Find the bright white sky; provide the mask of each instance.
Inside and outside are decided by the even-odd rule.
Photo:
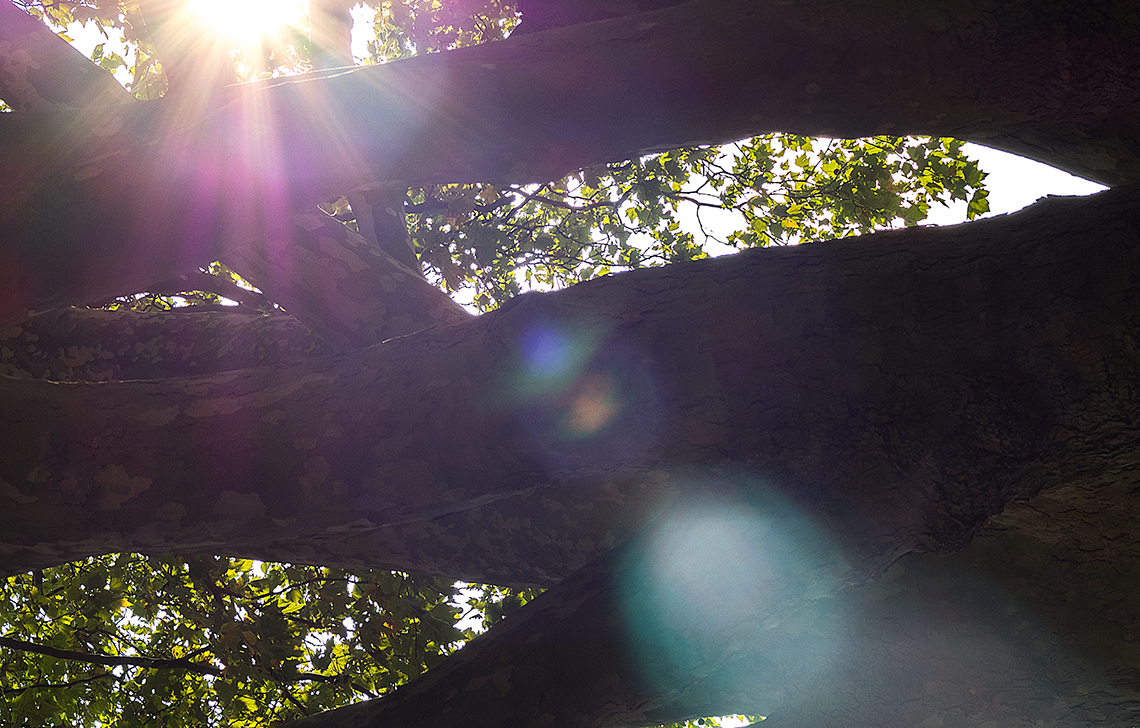
[[[965,149],[968,156],[978,161],[980,169],[988,174],[985,182],[990,191],[989,198],[991,211],[986,216],[1015,212],[1033,203],[1046,195],[1088,195],[1106,189],[1102,185],[1071,175],[1058,169],[1017,156],[974,144],[966,144]],[[933,209],[928,219],[929,223],[943,225],[960,223],[965,220],[966,202],[959,202],[948,208]]]

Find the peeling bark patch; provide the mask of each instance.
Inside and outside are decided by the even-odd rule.
[[[221,491],[214,508],[216,514],[230,520],[249,521],[264,517],[268,510],[266,505],[257,493],[241,493],[231,490]]]
[[[369,265],[354,251],[341,244],[336,238],[322,235],[318,236],[319,252],[323,255],[341,261],[347,265],[348,269],[356,274],[369,269]]]
[[[167,503],[156,509],[156,514],[161,520],[177,524],[180,523],[187,513],[187,509],[181,503]]]
[[[29,101],[33,99],[39,100],[40,96],[33,85],[27,80],[27,72],[29,68],[38,69],[39,65],[26,50],[17,48],[13,50],[13,43],[4,40],[0,45],[0,87],[6,91],[6,96],[13,99],[27,99],[29,103],[12,103],[14,110],[26,110],[35,106]]]
[[[294,222],[304,229],[311,232],[319,229],[325,226],[328,222],[325,216],[312,213],[298,213],[293,216]],[[273,241],[285,244],[288,241]]]
[[[512,665],[506,665],[491,675],[491,682],[499,689],[504,697],[510,692],[511,683],[510,678],[513,667]]]
[[[314,456],[306,461],[304,465],[304,473],[300,475],[298,479],[307,498],[317,498],[321,493],[321,487],[332,470],[328,462],[323,456]]]
[[[87,180],[98,176],[102,173],[102,169],[96,165],[87,165],[77,170],[73,175],[74,180],[78,182]]]
[[[151,410],[140,413],[137,418],[154,427],[160,427],[168,424],[176,418],[179,412],[178,407],[172,406],[161,410]]]
[[[239,411],[242,407],[241,402],[235,398],[225,397],[202,399],[196,401],[186,409],[186,414],[191,417],[208,417],[220,415],[229,415]]]
[[[123,503],[135,497],[144,490],[148,489],[153,482],[151,478],[141,477],[130,477],[122,465],[112,465],[106,467],[96,475],[94,479],[102,488],[94,509],[99,512],[105,512],[118,509]]]
[[[471,679],[463,688],[464,692],[476,691],[482,688],[486,683],[490,682],[498,689],[504,697],[510,692],[510,677],[513,667],[512,665],[508,665],[501,668],[492,674],[478,677]]]
[[[278,425],[284,422],[288,419],[286,414],[283,410],[275,409],[265,414],[261,419],[262,422],[271,425]]]
[[[27,504],[35,502],[38,499],[34,496],[29,496],[24,494],[8,482],[0,478],[0,498],[4,498],[22,504]]]

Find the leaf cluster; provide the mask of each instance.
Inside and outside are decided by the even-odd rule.
[[[461,590],[461,602],[467,606],[461,617],[461,621],[466,624],[475,632],[483,632],[539,595],[544,590],[537,588],[512,588],[486,584],[468,583]]]
[[[356,571],[179,554],[144,556],[121,553],[9,578],[0,589],[0,724],[11,726],[69,725],[162,726],[211,725],[254,726],[303,716],[379,695],[423,672],[475,634],[473,630],[458,628],[460,591],[448,581],[381,570]]]
[[[684,148],[635,160],[580,170],[577,174],[541,185],[447,185],[410,190],[408,225],[423,262],[448,290],[472,289],[475,306],[486,311],[527,289],[554,289],[611,272],[696,259],[729,249],[788,244],[865,233],[875,229],[920,223],[934,204],[964,199],[970,219],[989,210],[983,172],[962,153],[962,143],[953,139],[880,137],[852,140],[820,139],[772,133],[723,147]],[[706,218],[719,215],[711,225]]]
[[[376,12],[373,27],[375,39],[368,42],[369,63],[383,63],[403,58],[485,43],[505,38],[517,23],[515,0],[390,0],[390,2],[375,4]]]

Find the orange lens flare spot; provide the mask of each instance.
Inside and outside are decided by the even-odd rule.
[[[621,409],[619,393],[612,377],[600,374],[596,374],[587,377],[579,384],[562,423],[565,431],[573,437],[586,437],[602,430],[611,422]]]

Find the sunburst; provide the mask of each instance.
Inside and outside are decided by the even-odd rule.
[[[303,0],[191,0],[189,8],[221,35],[243,42],[254,41],[266,35],[273,35],[284,27],[301,25],[307,13],[307,3]]]

